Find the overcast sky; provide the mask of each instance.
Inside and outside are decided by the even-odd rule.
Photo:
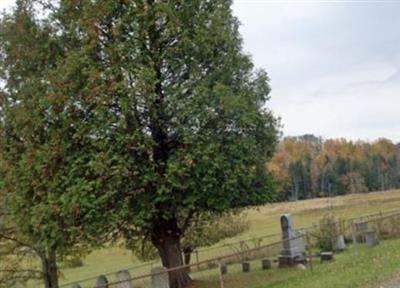
[[[354,139],[373,140],[380,137],[387,137],[400,143],[400,1],[379,0],[375,1],[311,1],[235,0],[233,8],[235,14],[242,23],[241,32],[244,39],[244,50],[252,55],[255,65],[266,70],[270,76],[272,88],[271,101],[268,105],[278,115],[282,117],[284,135],[296,135],[311,133],[325,137],[344,137]],[[0,0],[0,8],[8,6],[15,0]]]

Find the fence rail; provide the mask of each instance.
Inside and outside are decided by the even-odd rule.
[[[99,278],[93,277],[74,282],[66,283],[60,287],[69,287],[75,283],[87,283],[87,286],[73,286],[72,287],[90,288],[121,287],[140,287],[144,288],[151,287],[151,283],[157,276],[169,274],[183,269],[190,272],[191,277],[195,279],[207,279],[211,276],[215,276],[215,270],[219,271],[222,265],[230,264],[235,265],[249,261],[253,261],[266,258],[271,259],[278,256],[285,242],[294,240],[299,238],[303,238],[308,246],[314,245],[318,240],[319,235],[315,233],[316,225],[298,229],[301,233],[296,237],[289,239],[277,241],[270,243],[261,245],[263,240],[281,236],[281,233],[270,234],[229,243],[216,247],[205,249],[208,252],[221,247],[232,249],[230,253],[226,251],[221,255],[200,260],[198,258],[194,263],[173,268],[160,270],[156,272],[149,273],[150,269],[146,271],[142,268],[152,267],[160,263],[156,261],[151,263],[135,266],[128,269],[137,275],[132,278],[127,270],[123,271],[129,276],[121,280],[117,279],[105,284],[96,284],[96,286],[91,286],[87,282],[92,281]],[[383,232],[385,227],[389,225],[387,220],[396,219],[400,220],[400,209],[390,211],[354,217],[343,220],[345,228],[345,232],[355,241],[357,232],[354,229],[356,223],[368,223],[370,227]],[[241,245],[241,244],[250,242],[254,243],[255,247],[251,247],[248,245]],[[125,283],[134,283],[136,286],[120,286]],[[398,233],[400,237],[400,227]],[[139,266],[141,271],[137,271]],[[105,274],[111,276],[112,273]],[[396,222],[397,226],[400,223]]]

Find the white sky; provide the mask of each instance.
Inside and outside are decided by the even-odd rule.
[[[282,117],[284,135],[296,135],[311,133],[326,137],[344,137],[354,139],[373,140],[380,137],[386,137],[400,142],[400,32],[400,0],[354,0],[350,1],[338,0],[280,0],[234,0],[233,11],[242,23],[241,29],[245,51],[252,55],[255,65],[266,70],[270,76],[272,88],[272,99],[269,105],[276,114]],[[13,4],[15,0],[0,0],[0,9]]]

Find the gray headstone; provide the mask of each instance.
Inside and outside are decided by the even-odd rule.
[[[100,275],[97,279],[96,281],[95,288],[108,288],[108,281],[106,276],[104,275]]]
[[[74,284],[73,283],[72,288],[83,288],[78,284]]]
[[[242,272],[250,272],[250,262],[243,262],[242,265]]]
[[[294,224],[292,218],[290,214],[283,214],[280,220],[281,224],[282,234],[283,248],[279,257],[279,267],[293,266],[299,263],[306,263],[306,256],[305,245],[304,240],[300,233],[295,230]]]
[[[376,231],[366,231],[368,232],[364,232],[366,244],[369,248],[370,247],[377,245],[379,243],[379,239],[378,234]]]
[[[344,240],[344,236],[343,235],[339,235],[337,238],[336,245],[336,251],[340,252],[345,250],[346,249],[346,245]]]
[[[152,288],[169,288],[169,277],[168,273],[164,267],[154,267],[156,268],[152,268],[151,271],[152,277],[151,275]]]
[[[270,259],[262,259],[261,262],[262,270],[266,270],[271,269],[272,265],[272,263]]]
[[[121,282],[116,285],[116,288],[134,288],[133,283],[131,279],[132,278],[128,270],[123,270],[116,273],[116,282]]]
[[[332,261],[333,259],[333,252],[321,252],[320,256],[321,260],[321,263],[327,261]]]

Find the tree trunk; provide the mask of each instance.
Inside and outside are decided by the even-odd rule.
[[[152,241],[159,253],[162,261],[163,266],[169,269],[176,267],[184,266],[180,245],[180,232],[175,221],[172,221],[167,224],[159,225],[158,228],[153,231]],[[170,288],[182,288],[186,287],[191,283],[191,279],[186,268],[173,271],[169,272],[169,280]]]
[[[56,255],[54,251],[49,251],[51,252],[47,253],[46,252],[41,255],[42,267],[43,274],[44,280],[44,287],[47,288],[58,288],[58,272],[56,260]]]

